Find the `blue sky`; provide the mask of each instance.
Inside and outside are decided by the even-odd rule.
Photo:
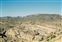
[[[61,0],[0,0],[0,16],[24,16],[34,14],[40,14],[38,13],[42,14],[46,13],[47,14],[61,14],[62,13],[61,8],[62,10],[61,6],[62,8],[62,4]]]

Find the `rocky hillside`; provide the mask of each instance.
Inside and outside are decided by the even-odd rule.
[[[8,37],[1,38],[1,35],[0,38],[0,42],[62,42],[62,17],[61,19],[62,16],[61,15],[51,14],[40,14],[38,15],[31,15],[23,17],[0,17],[0,33],[4,32],[5,30],[6,32],[6,34],[4,34]]]

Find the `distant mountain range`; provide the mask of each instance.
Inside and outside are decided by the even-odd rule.
[[[33,21],[40,20],[40,21],[43,20],[51,21],[55,20],[53,21],[57,20],[61,20],[62,18],[62,16],[58,14],[38,14],[36,15],[30,15],[22,17],[21,16],[13,17],[9,16],[5,17],[0,17],[0,20],[17,20],[17,21],[21,20],[25,21],[26,20],[35,20]]]

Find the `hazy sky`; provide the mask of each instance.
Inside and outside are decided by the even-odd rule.
[[[23,16],[28,15],[41,13],[42,15],[42,13],[51,14],[61,14],[62,13],[61,8],[62,10],[61,6],[62,8],[62,1],[60,0],[0,0],[0,16]]]

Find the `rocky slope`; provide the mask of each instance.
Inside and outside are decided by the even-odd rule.
[[[47,42],[51,40],[53,39],[51,38],[54,38],[60,35],[61,33],[62,35],[62,30],[58,31],[57,28],[54,28],[49,26],[49,27],[38,25],[25,24],[20,24],[22,25],[19,25],[13,28],[8,30],[6,34],[8,39],[8,42]]]
[[[12,17],[0,18],[1,19],[0,22],[0,32],[2,32],[6,30],[6,34],[4,34],[8,37],[6,39],[5,37],[3,38],[0,37],[0,42],[62,42],[62,19],[60,15],[51,14],[53,15],[43,14],[45,15],[39,14],[41,15],[32,15],[21,18],[19,17],[16,18],[15,16],[14,18]]]

